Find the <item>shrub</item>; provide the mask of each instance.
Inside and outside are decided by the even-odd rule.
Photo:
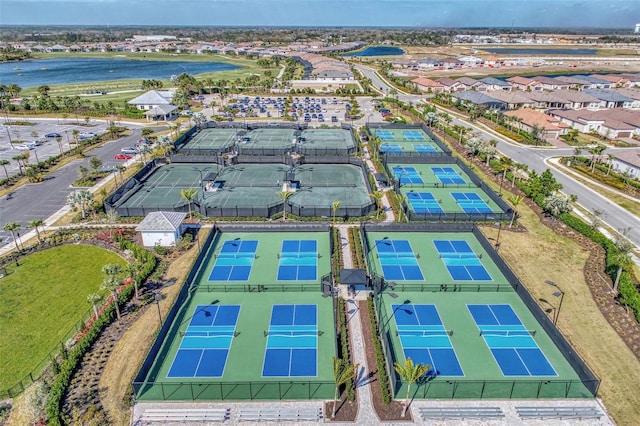
[[[367,306],[370,320],[371,330],[374,335],[372,336],[374,344],[374,348],[376,359],[376,367],[378,372],[380,387],[381,387],[383,402],[387,404],[391,402],[392,398],[390,387],[389,378],[387,374],[385,358],[381,342],[379,338],[379,331],[376,317],[373,297],[369,297],[367,300]]]

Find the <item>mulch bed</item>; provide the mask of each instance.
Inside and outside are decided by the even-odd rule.
[[[374,332],[371,328],[367,303],[367,301],[359,301],[359,312],[361,317],[362,331],[364,339],[365,352],[368,366],[372,369],[373,374],[370,381],[371,396],[374,409],[378,417],[382,421],[403,421],[412,422],[411,413],[409,409],[404,417],[401,416],[403,405],[398,401],[392,401],[388,404],[384,403],[380,386],[378,379],[378,372],[376,368],[376,359],[373,340],[374,336]]]
[[[358,405],[357,398],[354,402],[348,401],[347,402],[345,393],[343,392],[341,399],[337,404],[337,410],[336,415],[333,419],[331,416],[333,412],[334,401],[325,401],[323,414],[324,412],[325,421],[342,422],[355,422],[358,411]]]

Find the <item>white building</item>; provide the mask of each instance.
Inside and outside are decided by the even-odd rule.
[[[141,233],[143,241],[143,246],[152,247],[156,245],[165,246],[174,246],[183,233],[183,222],[187,214],[182,212],[166,212],[161,211],[149,213],[136,228],[136,231]]]
[[[638,34],[639,32],[640,34],[640,23],[637,23],[635,26],[634,33]]]

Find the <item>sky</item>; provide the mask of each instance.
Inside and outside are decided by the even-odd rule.
[[[149,25],[278,26],[397,26],[436,28],[449,27],[485,27],[622,28],[632,30],[635,23],[640,23],[640,0],[0,0],[0,25]]]

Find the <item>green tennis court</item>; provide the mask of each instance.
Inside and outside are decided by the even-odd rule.
[[[324,153],[333,154],[347,154],[355,152],[356,145],[351,132],[344,129],[307,129],[302,132],[297,148],[300,153],[313,155],[314,154],[319,155]]]
[[[238,129],[207,128],[199,131],[192,136],[181,148],[181,150],[185,149],[188,150],[192,149],[196,150],[200,149],[207,150],[224,150],[234,145],[237,139]]]
[[[259,128],[250,131],[244,134],[242,140],[237,146],[239,153],[259,153],[266,150],[268,153],[271,150],[283,151],[291,150],[296,139],[295,132],[293,129],[283,129]]]

